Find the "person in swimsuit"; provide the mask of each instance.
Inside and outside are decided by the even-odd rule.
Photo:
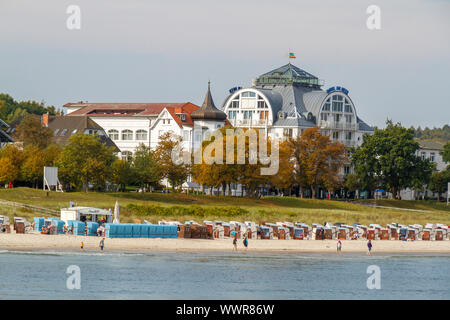
[[[367,254],[370,255],[371,255],[372,244],[370,239],[367,244],[368,250]]]
[[[243,241],[244,246],[247,251],[248,248],[248,238],[246,234]]]

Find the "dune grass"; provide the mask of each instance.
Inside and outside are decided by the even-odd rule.
[[[200,223],[204,220],[244,221],[248,220],[258,222],[264,221],[269,222],[286,221],[312,223],[334,222],[370,224],[375,223],[383,225],[393,222],[408,224],[442,223],[450,224],[450,207],[435,201],[413,201],[377,200],[377,205],[427,211],[406,211],[391,209],[377,209],[368,207],[349,201],[321,200],[303,199],[292,197],[265,197],[257,199],[199,195],[149,193],[143,194],[128,192],[124,193],[72,192],[65,193],[51,192],[26,188],[0,189],[0,199],[29,204],[56,210],[69,206],[69,201],[73,201],[77,206],[89,206],[107,209],[114,207],[115,201],[119,200],[121,220],[125,222],[140,222],[144,220],[155,222],[162,220],[177,220],[181,222],[188,220],[195,220]],[[43,215],[26,209],[20,209],[7,206],[0,206],[0,215],[21,216],[31,220],[33,216]],[[359,202],[373,202],[373,200],[365,200]]]

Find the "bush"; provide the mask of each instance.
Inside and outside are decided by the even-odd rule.
[[[249,213],[247,210],[237,207],[202,207],[194,205],[190,206],[177,206],[163,207],[155,205],[149,205],[141,206],[143,205],[128,204],[127,209],[136,215],[141,217],[164,216],[170,217],[187,216],[194,216],[203,218],[208,216],[227,217],[236,217],[246,215]]]

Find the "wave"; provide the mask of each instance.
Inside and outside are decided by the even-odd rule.
[[[141,253],[115,252],[109,252],[87,251],[37,251],[39,250],[34,251],[4,250],[0,250],[0,254],[5,253],[23,255],[36,255],[59,256],[105,256],[109,257],[116,256],[142,256],[145,254]]]

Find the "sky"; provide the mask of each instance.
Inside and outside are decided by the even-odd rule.
[[[35,100],[59,107],[69,102],[191,102],[201,105],[210,79],[213,97],[217,106],[221,107],[229,89],[236,86],[251,86],[251,79],[287,63],[288,52],[294,52],[297,57],[290,62],[313,74],[324,81],[324,89],[337,85],[347,88],[356,108],[358,116],[372,126],[383,127],[387,118],[407,126],[440,127],[450,122],[450,0],[323,0],[319,1],[283,0],[74,0],[0,0],[0,92],[8,93],[18,100]],[[81,29],[69,30],[65,24],[70,15],[66,11],[69,5],[78,5],[81,12]],[[365,24],[370,15],[365,11],[371,4],[380,7],[380,30],[369,30]]]

